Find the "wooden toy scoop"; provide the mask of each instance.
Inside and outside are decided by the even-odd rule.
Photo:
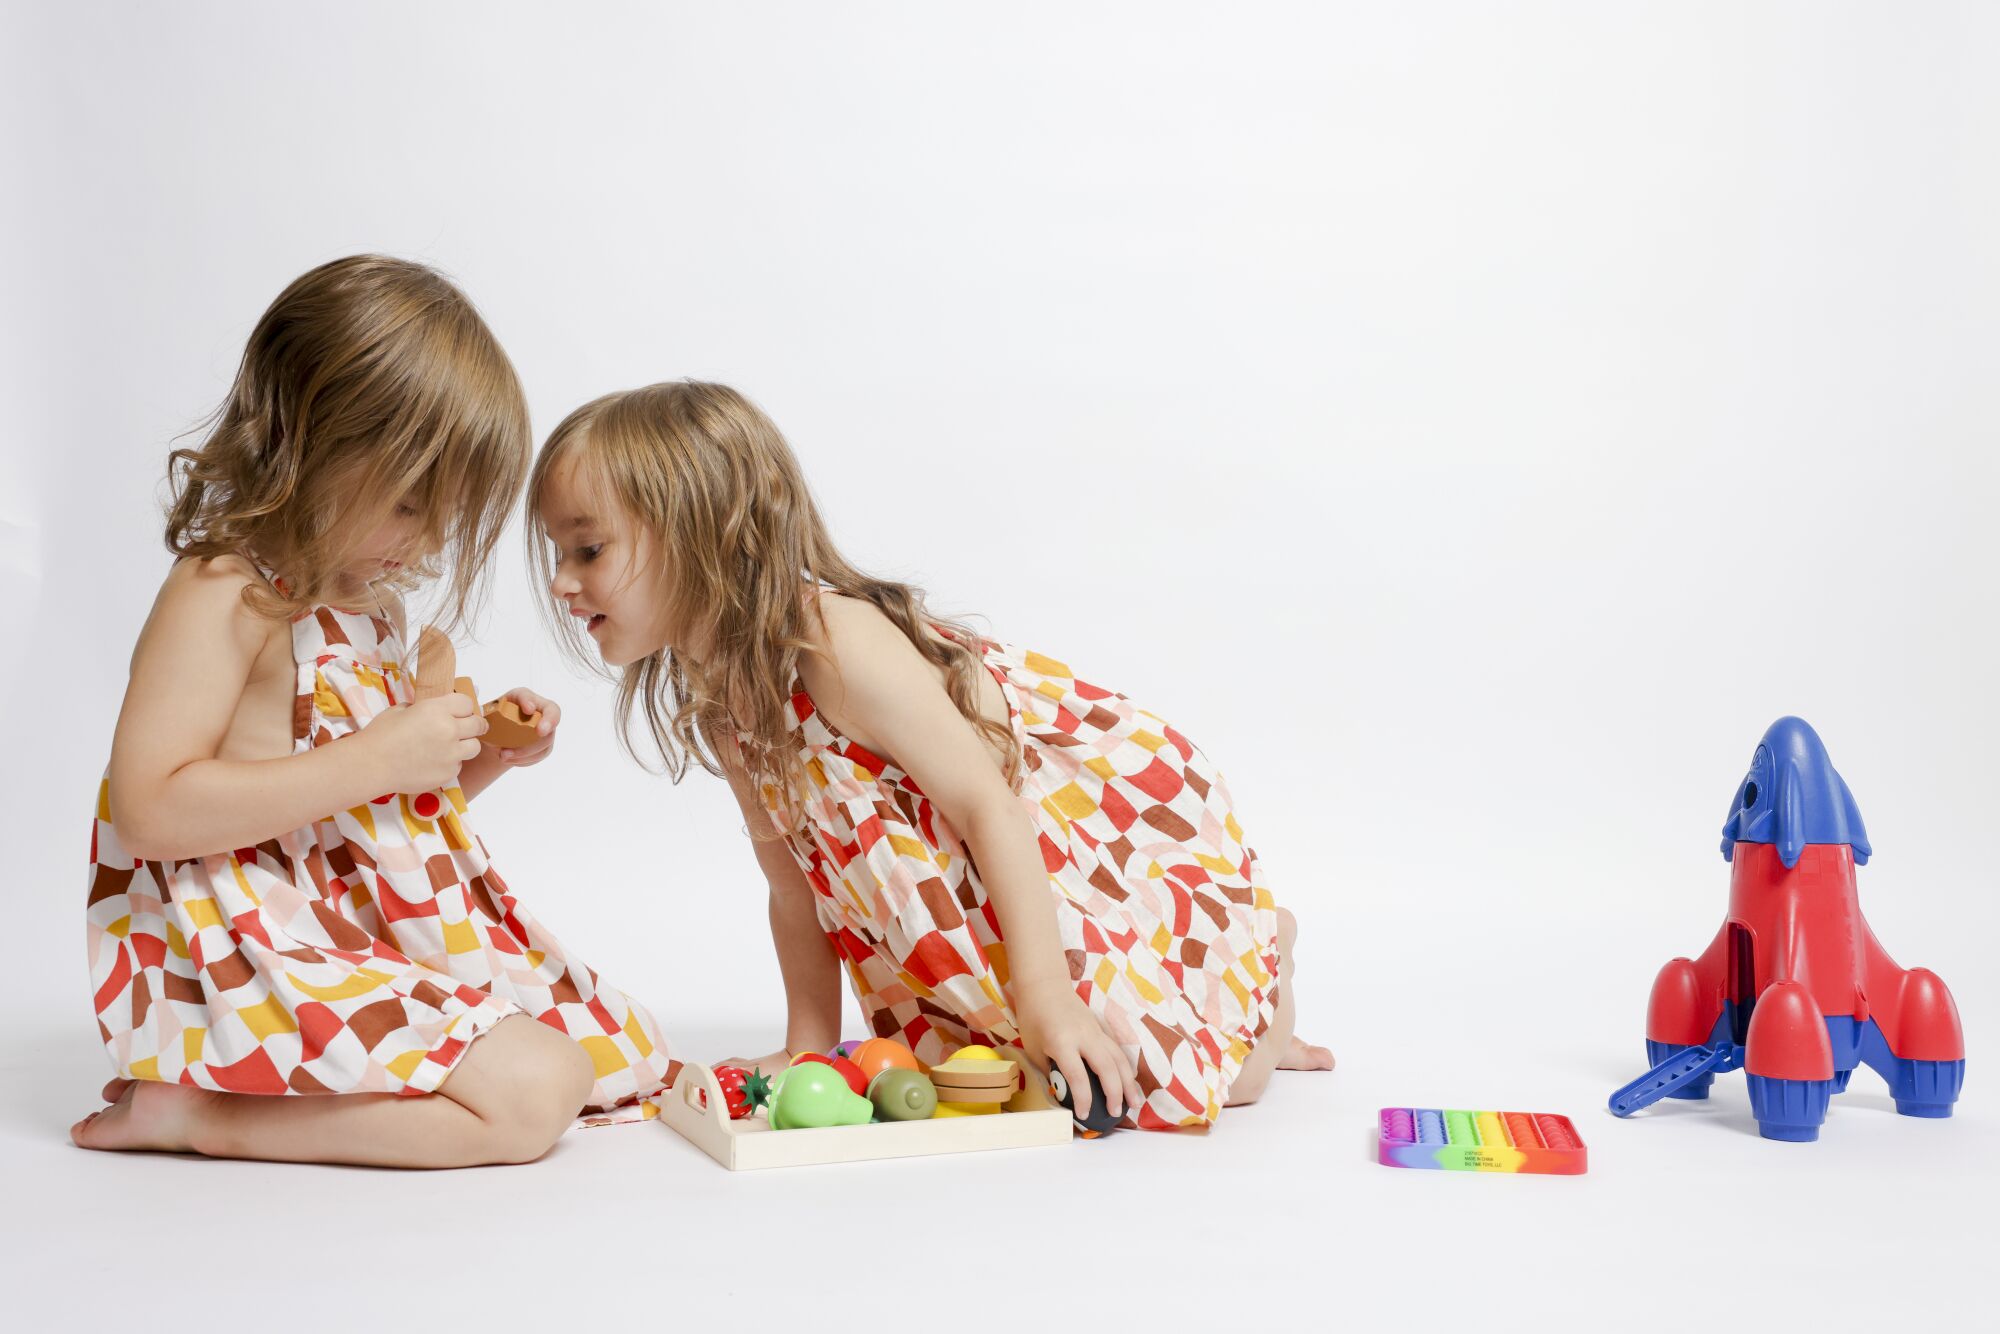
[[[427,626],[419,633],[416,648],[415,692],[419,700],[436,698],[456,690],[479,707],[489,729],[481,741],[500,749],[520,748],[533,744],[537,738],[538,713],[523,714],[514,700],[504,698],[481,705],[471,678],[456,675],[455,649],[448,638],[434,626]]]

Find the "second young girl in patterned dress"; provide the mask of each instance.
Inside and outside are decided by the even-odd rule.
[[[1087,1066],[1123,1124],[1156,1130],[1209,1125],[1224,1105],[1254,1100],[1275,1068],[1332,1068],[1331,1054],[1293,1035],[1292,915],[1276,905],[1213,765],[1167,722],[1046,656],[987,640],[926,612],[918,590],[857,572],[833,547],[793,455],[777,428],[740,394],[718,384],[674,383],[606,396],[575,411],[552,434],[529,479],[529,506],[546,540],[535,544],[573,649],[586,637],[620,677],[620,720],[640,708],[674,778],[691,762],[728,777],[769,885],[769,918],[789,1002],[786,1047],[765,1060],[825,1049],[838,1040],[843,966],[873,1033],[903,1040],[930,1063],[962,1044],[1018,1045],[1039,1068],[1059,1067],[1088,1112]]]
[[[585,1108],[630,1120],[673,1073],[653,1017],[566,953],[507,888],[473,829],[467,803],[509,769],[537,763],[555,742],[556,706],[523,689],[509,695],[542,719],[538,740],[516,751],[483,745],[484,721],[463,696],[416,699],[399,592],[443,574],[454,620],[464,611],[529,464],[527,409],[513,369],[478,314],[454,286],[422,265],[362,255],[321,266],[288,286],[258,322],[216,426],[200,449],[176,452],[168,547],[177,555],[137,645],[93,825],[87,935],[98,1029],[117,1076],[103,1091],[109,1106],[71,1129],[84,1148],[187,1151],[227,1157],[421,1167],[524,1161],[541,1155]]]

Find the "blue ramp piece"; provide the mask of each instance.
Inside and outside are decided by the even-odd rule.
[[[1736,1053],[1740,1050],[1731,1043],[1685,1048],[1659,1063],[1645,1074],[1616,1091],[1609,1100],[1609,1109],[1617,1116],[1626,1117],[1707,1076],[1736,1068]]]

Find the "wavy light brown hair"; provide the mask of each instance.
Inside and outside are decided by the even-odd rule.
[[[793,452],[774,423],[742,394],[723,385],[683,380],[613,393],[578,408],[558,425],[538,455],[528,485],[531,560],[544,587],[553,577],[552,543],[536,522],[556,468],[569,464],[582,489],[613,502],[629,522],[651,535],[666,567],[666,598],[682,634],[714,646],[699,663],[668,646],[618,672],[617,716],[627,752],[644,764],[632,738],[631,717],[641,710],[666,772],[678,782],[691,762],[719,775],[715,740],[742,731],[745,766],[756,780],[772,783],[795,813],[798,746],[787,737],[785,709],[800,653],[819,652],[808,633],[808,617],[820,618],[819,601],[806,592],[820,586],[871,603],[893,622],[926,660],[945,669],[945,689],[963,717],[1001,748],[1010,784],[1019,772],[1020,750],[1009,728],[983,719],[977,705],[980,636],[962,624],[928,613],[921,589],[859,572],[834,547]],[[574,619],[548,607],[558,637],[577,661],[599,667]],[[948,637],[942,640],[922,629],[927,623]]]
[[[339,581],[360,545],[405,504],[417,510],[422,536],[410,562],[382,585],[399,593],[446,574],[443,621],[460,625],[476,604],[485,566],[522,485],[532,447],[527,406],[513,367],[468,298],[440,273],[420,263],[363,254],[324,263],[295,280],[272,302],[251,333],[228,397],[212,416],[200,447],[173,450],[168,464],[171,497],[165,543],[177,557],[251,556],[286,576],[286,593],[253,583],[244,599],[261,614],[284,618],[354,593]]]

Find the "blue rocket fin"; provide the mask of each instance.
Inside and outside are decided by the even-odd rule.
[[[1806,843],[1803,780],[1797,765],[1789,758],[1778,764],[1776,797],[1774,803],[1775,825],[1773,840],[1782,862],[1788,869],[1796,865]]]
[[[1865,865],[1872,853],[1872,847],[1868,839],[1856,801],[1843,780],[1840,780],[1840,790],[1852,854],[1857,865]]]

